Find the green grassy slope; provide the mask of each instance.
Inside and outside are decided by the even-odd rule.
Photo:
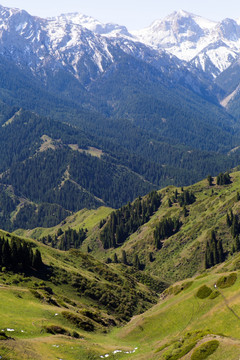
[[[160,277],[169,282],[173,282],[185,278],[190,277],[204,269],[204,262],[206,243],[210,238],[212,229],[214,230],[218,239],[222,240],[226,259],[231,252],[234,241],[230,229],[227,225],[226,220],[226,215],[231,211],[237,215],[240,213],[240,203],[237,199],[237,194],[240,188],[240,172],[237,171],[231,174],[231,184],[222,186],[216,185],[216,178],[212,187],[210,187],[206,179],[190,187],[184,188],[195,195],[196,201],[192,204],[186,206],[188,214],[185,218],[183,208],[176,201],[170,208],[167,200],[172,199],[176,190],[181,195],[182,191],[181,188],[169,187],[160,191],[162,198],[162,203],[159,209],[151,218],[149,222],[142,226],[128,238],[126,242],[120,247],[103,252],[101,246],[97,249],[92,246],[100,236],[100,230],[97,230],[95,234],[85,241],[96,250],[92,253],[100,259],[113,258],[114,252],[121,258],[122,249],[126,251],[127,257],[130,264],[133,262],[134,255],[137,251],[141,263],[145,265],[145,271]],[[172,218],[180,219],[182,225],[180,229],[177,233],[162,241],[162,248],[159,250],[156,249],[154,238],[154,231],[157,225],[164,218]],[[149,252],[153,253],[154,261],[149,262]]]
[[[19,229],[15,231],[15,235],[16,234],[20,236],[24,236],[30,238],[38,239],[48,235],[54,236],[60,228],[64,231],[68,229],[69,226],[72,229],[87,228],[90,235],[98,226],[100,221],[106,217],[111,213],[112,209],[108,207],[101,207],[93,210],[84,209],[68,217],[64,220],[58,225],[54,227],[50,228],[38,228],[30,230]]]
[[[151,359],[155,360],[178,359],[191,359],[197,348],[213,340],[219,342],[217,350],[207,359],[216,360],[237,360],[240,353],[240,255],[235,255],[226,262],[207,271],[196,277],[174,284],[161,295],[158,303],[141,315],[134,316],[130,322],[123,327],[115,327],[110,331],[101,324],[91,320],[95,326],[95,331],[88,332],[78,327],[63,316],[64,311],[70,312],[76,316],[82,316],[90,313],[95,314],[95,321],[99,317],[106,322],[113,318],[101,309],[96,312],[93,303],[86,298],[78,298],[69,285],[51,284],[54,295],[50,296],[58,305],[47,301],[49,294],[44,289],[50,283],[45,280],[45,285],[36,278],[2,273],[0,277],[0,294],[1,298],[0,319],[2,332],[0,336],[0,355],[4,359],[29,359],[33,360],[40,359],[98,359],[107,357],[111,359],[132,359],[136,360]],[[42,253],[45,261],[54,260],[48,248],[46,254]],[[218,281],[224,276],[229,279],[232,273],[236,274],[233,281]],[[200,297],[199,291],[205,284],[210,290],[210,296],[205,289]],[[58,255],[54,261],[60,266],[62,257]],[[67,270],[74,267],[72,262],[65,265]],[[46,329],[55,330],[55,334],[48,333]],[[36,298],[36,292],[45,298]],[[4,333],[10,338],[5,340]],[[222,283],[229,286],[223,288]],[[85,270],[80,270],[86,274]]]
[[[4,268],[0,270],[0,355],[4,359],[53,359],[60,358],[60,352],[69,359],[88,359],[91,351],[96,354],[100,351],[87,338],[107,334],[112,327],[125,323],[132,316],[142,312],[156,303],[158,297],[156,293],[137,281],[135,277],[127,275],[120,267],[112,267],[100,262],[89,255],[76,250],[64,252],[42,245],[33,240],[24,240],[32,243],[33,247],[38,247],[42,255],[44,265],[38,273],[33,269],[19,273],[14,273]],[[1,230],[0,236],[6,238],[11,242],[12,235]],[[18,242],[23,240],[15,237]],[[61,342],[61,349],[57,346]]]
[[[96,210],[83,210],[68,218],[56,227],[48,229],[39,228],[31,231],[18,230],[17,234],[27,236],[31,236],[37,239],[48,234],[54,236],[60,227],[65,230],[69,227],[75,229],[85,227],[89,230],[87,239],[83,242],[82,249],[86,252],[88,245],[92,251],[92,255],[101,260],[105,261],[109,258],[113,259],[114,253],[116,253],[121,261],[122,254],[122,250],[126,250],[127,258],[130,265],[133,261],[134,256],[137,250],[140,261],[145,267],[145,272],[155,275],[162,278],[168,282],[174,282],[191,276],[204,269],[204,262],[206,243],[210,238],[212,229],[214,230],[218,239],[222,240],[226,260],[231,252],[234,241],[230,229],[227,225],[226,220],[226,215],[231,211],[237,215],[240,213],[240,201],[237,200],[237,194],[240,188],[240,172],[237,171],[231,174],[231,184],[222,186],[216,185],[216,179],[214,179],[213,186],[210,187],[206,179],[196,184],[183,189],[193,193],[197,200],[192,204],[186,206],[188,214],[185,218],[183,208],[175,201],[170,208],[168,200],[173,198],[176,191],[181,195],[182,189],[171,186],[159,191],[162,197],[162,202],[160,207],[147,223],[141,226],[137,231],[130,235],[126,242],[121,246],[104,251],[100,238],[100,230],[98,225],[102,219],[107,219],[112,210],[108,208],[102,207]],[[158,251],[155,246],[154,233],[155,228],[163,218],[178,218],[182,223],[180,230],[175,234],[166,239],[162,240],[162,248]],[[154,261],[149,261],[149,253],[153,254]]]
[[[226,214],[232,212],[237,215],[240,213],[240,202],[237,197],[240,186],[240,172],[231,173],[231,184],[222,186],[216,185],[216,178],[210,187],[206,179],[188,188],[196,196],[196,202],[186,206],[189,215],[184,217],[183,208],[175,201],[170,208],[168,199],[172,199],[177,188],[169,187],[161,190],[162,204],[149,221],[130,236],[122,246],[115,249],[104,250],[100,240],[99,222],[110,214],[111,209],[103,207],[93,211],[83,210],[67,219],[56,227],[49,229],[36,229],[30,232],[19,230],[18,234],[32,236],[38,238],[49,234],[53,235],[60,229],[87,227],[89,231],[87,239],[83,241],[82,250],[91,247],[91,255],[74,250],[63,252],[40,244],[35,240],[29,240],[38,245],[50,273],[19,275],[4,272],[0,273],[0,294],[1,298],[0,317],[0,327],[4,330],[0,342],[0,355],[5,359],[81,359],[85,360],[105,358],[113,359],[156,360],[198,360],[202,358],[199,354],[205,353],[208,360],[237,360],[240,354],[240,252],[232,253],[233,239],[231,231],[226,222]],[[182,225],[179,232],[162,241],[163,247],[158,251],[154,244],[153,232],[162,217],[180,218]],[[206,270],[204,266],[204,256],[207,242],[210,238],[212,229],[223,243],[225,262]],[[140,261],[146,265],[144,271],[137,271],[132,266],[119,263],[105,264],[97,259],[105,260],[115,253],[121,258],[123,248],[127,254],[128,263],[131,264],[134,252],[139,254]],[[148,283],[152,288],[160,286],[159,278],[173,284],[158,297],[142,283]],[[150,262],[148,257],[150,251],[155,261]],[[15,340],[4,337],[4,333]],[[182,189],[178,188],[178,193],[182,194]],[[111,305],[118,303],[117,309]],[[97,296],[102,290],[101,299]]]
[[[239,260],[239,255],[223,267],[219,267],[196,278],[187,280],[184,283],[177,283],[165,292],[158,304],[144,314],[136,317],[123,329],[118,333],[118,337],[127,344],[131,343],[139,347],[138,351],[131,359],[191,359],[192,354],[200,344],[205,343],[213,339],[219,341],[219,347],[215,353],[207,358],[214,360],[221,359],[233,360],[238,359],[240,352],[240,293],[239,289],[240,279],[239,277],[240,273],[238,269],[236,272],[236,264]],[[234,273],[237,274],[237,280],[232,286],[225,288],[213,287],[222,276],[228,276],[233,272],[225,272],[229,270],[235,270]],[[202,299],[197,296],[198,290],[204,285],[208,286],[212,292],[210,296]],[[188,353],[184,354],[188,349],[190,349]],[[184,289],[183,284],[187,287]]]

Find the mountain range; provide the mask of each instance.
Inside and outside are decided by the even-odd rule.
[[[39,225],[54,225],[71,211],[102,205],[118,207],[149,191],[169,184],[188,185],[208,175],[225,171],[239,164],[240,128],[239,124],[238,71],[237,55],[232,63],[222,65],[215,75],[205,67],[200,67],[194,61],[203,44],[212,47],[213,31],[237,53],[237,35],[228,36],[229,42],[225,38],[227,31],[217,32],[218,25],[182,11],[173,14],[142,31],[130,33],[125,27],[113,24],[102,24],[93,18],[79,14],[68,14],[46,19],[32,16],[25,11],[0,6],[0,89],[1,187],[3,193],[1,203],[1,214],[2,228],[11,229],[21,226],[30,228]],[[196,51],[187,57],[187,46]],[[35,215],[29,220],[31,209]],[[49,172],[54,163],[54,170]]]
[[[111,23],[104,24],[89,16],[76,13],[64,14],[54,18],[43,19],[32,16],[23,10],[13,9],[0,6],[1,33],[0,38],[1,47],[0,54],[5,58],[14,61],[21,69],[25,69],[36,78],[51,87],[50,74],[55,79],[61,72],[65,72],[65,77],[73,79],[81,94],[87,96],[87,104],[90,100],[85,92],[91,84],[107,73],[117,63],[127,56],[140,60],[154,67],[172,83],[179,83],[202,95],[214,97],[221,101],[231,95],[236,97],[239,83],[237,79],[232,86],[230,79],[226,85],[225,70],[228,74],[234,72],[239,60],[240,26],[240,20],[226,19],[220,22],[211,21],[182,10],[175,12],[163,19],[154,21],[148,28],[130,32],[126,27]],[[60,83],[61,92],[66,92],[66,85]],[[223,104],[228,104],[229,98]]]

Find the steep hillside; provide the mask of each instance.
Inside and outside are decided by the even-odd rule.
[[[240,207],[239,196],[240,172],[231,173],[231,183],[227,185],[216,185],[217,177],[210,187],[207,180],[184,189],[171,187],[166,188],[160,191],[161,203],[158,210],[148,219],[144,221],[143,216],[140,214],[137,230],[129,231],[113,249],[105,250],[107,257],[111,257],[113,262],[115,253],[121,260],[123,249],[126,253],[127,262],[130,270],[135,260],[136,249],[141,266],[146,272],[159,276],[169,282],[192,276],[206,267],[206,261],[207,243],[212,242],[212,232],[214,231],[217,242],[221,242],[223,248],[222,258],[218,258],[219,263],[239,248],[236,244],[236,237],[239,233],[238,227],[234,231],[231,223],[227,222],[227,214],[236,217],[234,221],[239,219]],[[121,225],[127,229],[128,220],[119,223],[117,219],[116,231],[110,232],[108,236],[117,236],[118,229]],[[104,227],[92,238],[103,239]],[[103,253],[96,250],[96,256],[103,257]],[[110,218],[105,226],[113,223]],[[123,218],[127,208],[122,213]]]
[[[137,346],[137,351],[130,357],[133,359],[185,359],[183,360],[207,359],[218,360],[222,359],[234,360],[238,358],[240,353],[240,313],[239,290],[239,256],[231,260],[223,267],[218,267],[213,271],[205,273],[195,278],[189,279],[187,281],[175,284],[162,294],[161,299],[158,304],[142,315],[136,317],[116,335],[122,340],[123,344]],[[127,355],[118,358],[125,359]]]
[[[192,276],[201,271],[225,260],[236,251],[240,250],[237,239],[240,232],[239,222],[240,206],[239,196],[240,180],[240,172],[230,173],[230,184],[221,184],[222,175],[212,179],[211,186],[207,179],[189,187],[181,188],[169,187],[135,200],[134,202],[114,211],[103,207],[95,211],[84,210],[68,218],[56,227],[47,229],[41,228],[28,231],[18,230],[17,234],[33,237],[42,241],[44,237],[50,246],[60,246],[61,239],[69,239],[67,232],[69,228],[75,231],[87,227],[88,233],[79,247],[85,251],[90,251],[96,257],[110,263],[123,263],[127,265],[126,269],[131,275],[136,267],[140,270],[139,274],[153,274],[169,283]],[[208,243],[213,252],[217,251],[217,258],[211,262],[208,258]],[[221,254],[219,249],[213,251],[213,242],[222,247]],[[53,239],[57,239],[57,243],[53,245],[51,239],[47,239],[48,234]],[[69,247],[74,247],[73,241]]]
[[[113,267],[100,262],[88,254],[75,250],[66,253],[38,244],[34,241],[21,239],[8,233],[1,231],[0,239],[1,259],[0,285],[1,299],[1,318],[0,355],[3,359],[51,359],[57,356],[62,350],[68,358],[73,359],[82,355],[86,360],[91,353],[95,354],[99,351],[89,343],[89,336],[99,337],[101,333],[106,335],[112,327],[127,322],[132,316],[144,311],[155,303],[158,299],[157,292],[138,282],[135,277],[125,273],[124,266]],[[22,263],[23,257],[18,255],[23,249],[26,258],[26,248],[34,253],[40,252],[42,261],[41,263],[35,261],[28,265],[26,260]],[[166,284],[157,279],[151,278],[158,290],[166,288]],[[58,345],[59,335],[65,342],[64,350]]]
[[[120,283],[122,293],[128,283],[132,289],[135,279],[131,276],[125,278],[118,265],[104,265],[88,255],[73,251],[65,253],[39,246],[45,264],[51,272],[51,278],[46,278],[47,272],[33,273],[15,275],[5,270],[0,274],[1,310],[1,321],[0,354],[4,360],[15,359],[45,359],[66,358],[74,360],[79,357],[84,360],[104,358],[117,359],[134,359],[138,360],[149,359],[178,359],[189,360],[202,359],[197,353],[203,352],[207,358],[214,360],[236,360],[240,354],[239,289],[240,274],[239,269],[239,254],[229,258],[226,262],[202,273],[196,277],[187,279],[174,284],[162,293],[156,304],[142,314],[133,317],[129,323],[124,326],[112,328],[114,324],[119,324],[122,320],[113,316],[112,309],[106,314],[107,304],[103,305],[92,299],[89,290],[79,292],[79,280],[98,285],[98,292],[103,287],[109,295]],[[143,286],[138,284],[138,308],[141,312]],[[144,300],[146,305],[151,298],[153,293],[145,292]],[[129,303],[124,298],[121,303],[125,306]],[[114,294],[120,295],[119,287]],[[98,294],[95,287],[94,294]]]
[[[39,226],[51,226],[57,224],[72,211],[76,211],[84,207],[93,208],[103,205],[118,206],[134,198],[140,193],[145,194],[156,186],[136,172],[118,162],[112,157],[107,158],[102,150],[93,146],[96,142],[82,131],[71,126],[50,120],[29,112],[20,110],[9,118],[5,118],[0,129],[1,149],[0,161],[1,181],[1,227],[9,230],[17,227],[32,228]]]

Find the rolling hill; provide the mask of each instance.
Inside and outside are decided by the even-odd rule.
[[[15,236],[1,231],[1,237],[18,242],[26,241],[32,245],[34,252],[37,247],[41,253],[44,266],[39,272],[30,267],[28,271],[17,273],[4,268],[0,275],[2,304],[1,309],[1,326],[0,355],[5,359],[54,359],[55,357],[73,359],[97,359],[101,358],[120,359],[187,359],[191,360],[207,358],[214,360],[235,360],[240,353],[239,270],[240,257],[234,231],[238,232],[240,172],[230,173],[230,184],[221,184],[224,178],[223,174],[217,178],[203,181],[185,189],[169,187],[142,198],[142,207],[155,206],[151,217],[131,235],[113,249],[104,249],[101,243],[100,233],[113,217],[112,210],[104,207],[94,210],[83,210],[67,219],[56,227],[48,229],[37,229],[26,232],[19,230]],[[80,250],[62,251],[48,245],[18,236],[41,238],[62,233],[69,229],[76,230],[82,227],[88,228],[88,233]],[[158,250],[153,234],[163,219],[176,218],[180,216],[181,224],[174,234],[161,239],[162,246]],[[206,260],[207,243],[211,243],[214,231],[217,245],[222,240],[224,258],[218,260],[216,264],[207,265]],[[132,261],[134,254],[139,256],[139,261],[146,266],[139,270]],[[139,209],[140,199],[136,199],[129,209]],[[115,252],[119,262],[109,261]],[[127,265],[121,255],[124,249],[127,256]],[[145,260],[150,251],[152,255],[152,260]],[[91,254],[86,252],[91,247]],[[169,208],[169,197],[172,203]],[[192,194],[188,199],[187,193]],[[161,198],[160,203],[155,200]]]

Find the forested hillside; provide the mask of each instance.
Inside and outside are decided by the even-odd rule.
[[[76,211],[85,207],[93,208],[104,204],[116,208],[127,203],[139,195],[143,195],[152,190],[170,183],[181,184],[189,184],[210,172],[214,174],[238,163],[238,151],[230,152],[228,155],[192,150],[176,143],[169,144],[156,136],[127,121],[118,122],[113,120],[106,120],[106,132],[104,136],[104,122],[96,126],[97,133],[93,134],[72,126],[51,120],[27,111],[2,104],[2,125],[0,129],[1,197],[1,226],[6,229],[14,229],[18,227],[31,228],[38,226],[51,226],[56,224],[67,216],[69,211]],[[116,127],[110,127],[113,121]]]

